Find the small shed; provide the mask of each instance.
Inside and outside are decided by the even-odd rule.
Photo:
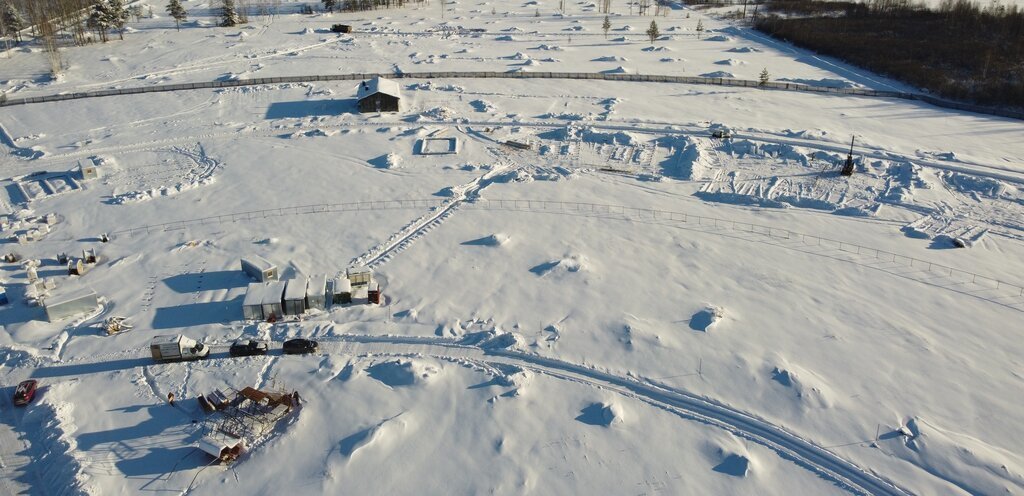
[[[380,304],[382,299],[382,295],[381,290],[379,284],[375,283],[372,288],[368,290],[368,303],[373,304]]]
[[[306,304],[308,309],[326,310],[327,305],[326,296],[326,290],[327,280],[325,275],[314,275],[309,278],[306,293]]]
[[[304,313],[306,309],[306,292],[308,281],[304,278],[295,278],[287,281],[287,285],[284,294],[284,313],[287,315],[300,315]]]
[[[81,175],[83,180],[90,180],[98,178],[99,173],[97,168],[94,164],[86,165],[79,163],[79,167]]]
[[[372,281],[372,269],[365,266],[357,266],[355,267],[351,267],[346,270],[346,275],[353,288],[357,289],[361,287],[368,287]]]
[[[360,83],[357,92],[358,108],[361,113],[384,112],[398,112],[400,108],[401,93],[399,83],[378,77]]]
[[[286,284],[280,281],[273,281],[265,284],[262,296],[262,311],[264,320],[275,320],[284,315],[283,300],[283,296]]]
[[[352,302],[352,287],[351,283],[347,277],[338,277],[333,281],[332,294],[332,304],[338,305],[343,304],[348,304]]]
[[[266,285],[262,283],[249,283],[243,302],[243,318],[246,320],[263,320],[263,296]]]
[[[278,270],[276,266],[267,260],[259,256],[254,255],[241,259],[241,268],[246,274],[260,282],[273,281],[278,280]]]
[[[67,317],[91,311],[99,306],[98,296],[94,291],[88,288],[78,288],[55,294],[46,298],[43,303],[45,312],[49,321],[54,322]]]
[[[219,433],[208,435],[200,439],[198,448],[223,463],[230,463],[239,457],[245,450],[244,440]]]
[[[352,33],[352,26],[343,24],[333,24],[331,27],[331,31],[335,33]]]

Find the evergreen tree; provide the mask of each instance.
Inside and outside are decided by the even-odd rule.
[[[93,5],[87,21],[88,26],[97,32],[104,43],[108,41],[108,32],[110,28],[110,18],[109,7],[106,1],[101,0]]]
[[[611,25],[611,24],[608,16],[606,15],[603,22],[602,27],[603,31],[607,40],[609,29],[610,31]]]
[[[180,2],[180,0],[170,0],[166,9],[168,13],[175,21],[177,30],[180,31],[180,23],[185,21],[187,18],[187,12]]]
[[[22,30],[26,27],[24,19],[21,14],[11,1],[8,1],[4,6],[2,14],[0,14],[0,23],[2,23],[5,29],[11,33],[14,39],[18,42],[22,40],[20,32]]]
[[[764,67],[759,76],[759,85],[763,86],[764,85],[769,81],[770,77],[770,76],[766,68],[765,69]]]
[[[335,7],[337,6],[337,1],[335,0],[322,0],[325,9],[329,11],[329,12],[333,12]]]
[[[646,32],[652,44],[657,39],[660,34],[659,29],[655,21],[651,21],[650,26]]]
[[[702,20],[699,19],[696,28],[697,34],[699,40],[701,35],[704,30],[704,27],[702,23]]]
[[[107,0],[109,20],[110,27],[118,29],[120,39],[123,40],[123,29],[130,15],[122,0]]]
[[[220,27],[232,27],[237,25],[240,23],[240,19],[236,10],[234,0],[222,0],[221,17]]]

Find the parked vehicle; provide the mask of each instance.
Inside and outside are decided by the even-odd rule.
[[[155,336],[151,342],[151,351],[153,359],[159,362],[165,362],[202,359],[208,356],[210,352],[210,348],[201,343],[181,335],[162,335]]]
[[[13,403],[17,406],[24,406],[33,400],[37,390],[38,384],[37,380],[27,380],[20,383],[16,388],[13,397]]]
[[[283,352],[286,354],[303,354],[315,352],[318,348],[318,342],[311,340],[298,338],[285,341],[283,344]]]
[[[267,342],[254,340],[236,340],[231,346],[228,353],[232,356],[244,356],[265,355],[268,351],[269,347]]]

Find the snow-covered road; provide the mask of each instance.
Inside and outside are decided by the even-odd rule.
[[[344,335],[321,341],[319,353],[325,355],[427,357],[488,366],[513,366],[539,374],[617,393],[675,413],[681,417],[721,429],[775,451],[778,455],[855,494],[884,495],[906,495],[910,493],[895,484],[811,441],[757,416],[728,406],[715,400],[649,380],[611,374],[594,368],[565,361],[498,347],[467,345],[467,341],[449,338],[389,336]],[[30,376],[40,378],[51,378],[147,367],[150,363],[145,348],[120,352],[121,359],[93,362],[79,361],[28,370]],[[213,346],[211,359],[229,359],[226,346]],[[268,360],[278,359],[276,350]],[[273,343],[272,347],[279,349],[281,343]]]

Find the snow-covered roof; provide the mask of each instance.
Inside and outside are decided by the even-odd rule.
[[[262,272],[268,270],[273,269],[275,266],[270,262],[262,257],[256,255],[252,255],[242,259],[241,260],[243,267],[247,265],[252,267]]]
[[[285,291],[285,282],[281,281],[268,282],[263,291],[263,304],[280,304],[281,302],[282,296]]]
[[[257,283],[249,283],[243,302],[243,306],[261,305],[263,300],[265,284]]]
[[[153,337],[151,343],[152,345],[169,344],[177,344],[182,337],[181,335],[159,335]]]
[[[49,307],[57,306],[62,304],[89,298],[95,299],[97,295],[91,288],[76,288],[74,289],[66,290],[52,295],[45,299],[45,305]]]
[[[400,87],[397,82],[377,77],[376,77],[370,80],[361,82],[358,87],[357,95],[357,99],[360,100],[378,93],[386,94],[397,98],[401,98],[400,91]]]
[[[295,278],[287,281],[287,286],[284,293],[284,300],[300,300],[305,299],[306,295],[307,282],[306,278]]]
[[[312,297],[323,296],[326,294],[326,275],[314,275],[308,279],[307,295]]]
[[[333,289],[334,293],[351,292],[351,284],[350,280],[346,277],[339,277],[334,280],[334,285]]]

